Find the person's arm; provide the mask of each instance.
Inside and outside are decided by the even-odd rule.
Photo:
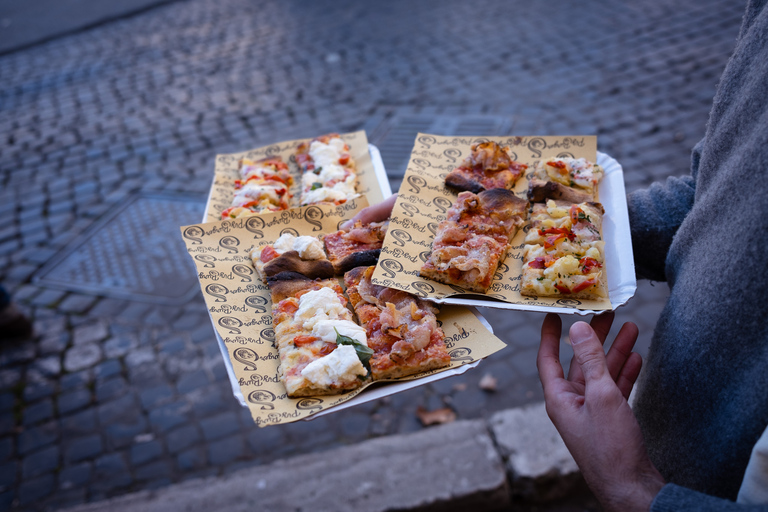
[[[574,356],[567,379],[559,362],[561,320],[557,315],[548,314],[543,324],[537,363],[543,388],[547,412],[580,469],[585,480],[606,511],[646,512],[665,482],[648,457],[638,423],[626,401],[639,374],[642,363],[641,357],[632,351],[639,331],[634,323],[625,323],[606,356],[602,345],[610,329],[613,319],[612,312],[593,317],[592,326],[583,322],[577,322],[571,327],[570,336]]]
[[[363,224],[367,224],[373,222],[380,222],[389,218],[397,198],[397,194],[393,194],[393,195],[381,202],[367,207],[358,212],[352,219],[348,220],[341,224],[341,229],[350,229],[358,221]]]
[[[697,174],[701,149],[703,145],[703,139],[694,148],[692,153],[691,174],[680,178],[672,177],[668,178],[665,183],[653,183],[649,188],[629,193],[627,198],[635,266],[637,276],[658,281],[666,281],[665,272],[665,260],[674,236],[693,205],[695,193],[695,178]]]
[[[559,355],[561,321],[557,315],[548,314],[542,326],[541,341],[537,362],[548,414],[580,469],[587,483],[606,511],[627,512],[641,511],[662,512],[768,512],[768,505],[744,505],[700,493],[677,485],[665,483],[648,456],[639,426],[628,404],[627,400],[641,369],[642,361],[640,355],[632,352],[638,333],[637,326],[629,322],[623,325],[606,355],[602,346],[611,327],[613,312],[593,317],[591,325],[578,321],[570,329],[570,339],[574,354],[567,378],[560,364]]]

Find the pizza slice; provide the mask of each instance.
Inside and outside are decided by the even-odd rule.
[[[240,179],[234,181],[235,189],[232,206],[222,212],[222,219],[244,217],[270,211],[281,211],[289,208],[291,196],[290,187],[293,181],[286,163],[279,157],[271,157],[255,161],[244,158],[239,161],[239,171]]]
[[[311,278],[319,278],[323,279],[333,277],[335,273],[333,264],[327,259],[323,248],[323,244],[318,238],[310,236],[298,236],[285,232],[272,244],[255,247],[251,250],[250,255],[253,264],[262,280],[266,282],[268,278],[284,271],[296,272]]]
[[[437,309],[430,303],[404,291],[372,284],[371,278],[376,266],[361,266],[348,271],[344,277],[347,293],[367,337],[367,344],[373,351],[370,362],[373,380],[390,379],[408,376],[449,365],[451,361],[444,340],[445,336],[436,319]]]
[[[526,236],[523,254],[523,269],[520,294],[528,296],[559,297],[586,299],[608,298],[606,275],[604,269],[605,260],[602,234],[603,207],[599,203],[589,202],[578,204],[549,200],[546,204],[540,203],[534,204],[531,213],[531,227]]]
[[[494,141],[472,144],[470,155],[463,161],[461,165],[450,172],[446,177],[446,185],[461,191],[470,191],[476,193],[495,188],[513,189],[517,181],[527,169],[527,165],[513,160],[508,152],[509,147],[502,147]]]
[[[328,258],[336,270],[336,275],[341,275],[355,267],[373,265],[377,263],[388,227],[389,221],[364,224],[358,222],[350,229],[337,231],[323,236],[323,240]]]
[[[528,198],[532,203],[543,202],[549,199],[568,201],[572,203],[580,203],[597,200],[597,187],[604,174],[602,167],[584,158],[551,158],[546,160],[539,161],[534,168],[532,177],[529,182]]]
[[[278,373],[289,397],[315,396],[341,393],[358,388],[370,379],[368,365],[373,351],[368,348],[365,330],[354,322],[341,287],[336,279],[314,280],[293,272],[283,272],[268,279],[272,300],[273,327],[280,361]]]
[[[301,206],[316,204],[328,204],[337,205],[357,196],[356,192],[357,176],[355,163],[350,154],[350,148],[341,138],[338,134],[333,133],[318,137],[310,141],[300,144],[296,152],[296,161],[302,172]]]
[[[509,190],[499,188],[482,191],[478,194],[466,191],[459,194],[456,201],[448,210],[446,219],[439,224],[432,246],[432,250],[427,260],[420,270],[420,275],[446,284],[456,285],[471,291],[485,293],[489,287],[500,262],[504,259],[510,242],[525,220],[528,203]]]

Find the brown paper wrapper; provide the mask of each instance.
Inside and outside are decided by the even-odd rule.
[[[356,397],[370,386],[381,386],[380,381],[341,395],[289,399],[278,377],[279,356],[274,344],[270,293],[253,268],[249,254],[253,247],[274,243],[284,231],[299,235],[317,236],[336,231],[341,222],[352,217],[369,203],[371,196],[376,202],[383,199],[375,174],[361,154],[355,154],[364,195],[338,206],[310,206],[237,219],[205,223],[182,227],[181,232],[188,251],[197,268],[199,282],[213,325],[224,342],[237,380],[255,423],[260,426],[286,423],[306,418]],[[452,358],[451,367],[397,380],[413,380],[473,363],[503,348],[505,344],[489,332],[468,308],[459,306],[444,306],[437,318],[446,334],[446,343]],[[209,201],[208,216],[226,203],[216,198],[231,190],[231,182],[237,177],[237,161],[243,154],[254,158],[278,153],[286,155],[302,141],[274,144],[274,150],[261,149],[217,158],[217,178],[222,188],[216,192],[216,182]],[[342,135],[355,151],[364,148],[368,151],[364,132],[356,132],[357,136],[350,140],[349,134]],[[397,384],[385,385],[391,387],[392,393],[397,392]],[[219,174],[220,166],[230,166]],[[230,184],[223,182],[226,173]],[[362,141],[362,147],[353,141]]]
[[[601,311],[612,309],[610,300],[577,300],[566,298],[523,297],[519,292],[522,269],[522,259],[524,240],[528,225],[517,233],[486,294],[471,293],[455,286],[443,284],[420,276],[419,271],[429,254],[437,228],[458,194],[445,186],[445,177],[469,155],[471,145],[476,142],[493,141],[510,148],[513,159],[530,165],[527,173],[517,183],[514,189],[516,195],[525,199],[532,167],[539,160],[554,157],[585,158],[593,162],[597,162],[597,141],[595,136],[489,137],[449,137],[419,133],[416,138],[409,163],[394,208],[381,256],[372,279],[377,284],[400,289],[440,303],[450,296],[452,303],[461,302],[462,298],[470,299],[467,304],[477,305],[477,298],[485,300],[484,306],[499,307],[509,304],[525,307],[563,307]]]
[[[234,181],[238,179],[239,161],[243,158],[257,160],[269,157],[279,156],[287,163],[294,178],[294,184],[291,190],[293,194],[291,207],[299,207],[300,195],[301,173],[295,161],[295,152],[300,143],[312,140],[307,138],[281,142],[239,153],[216,155],[215,173],[206,208],[205,221],[210,222],[221,220],[221,212],[230,207],[234,196]],[[372,205],[385,199],[381,191],[370,156],[366,131],[349,132],[339,135],[350,147],[350,154],[356,163],[358,175],[358,185],[357,190],[359,194],[367,197]]]

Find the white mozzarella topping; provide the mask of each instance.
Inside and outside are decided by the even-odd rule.
[[[280,203],[280,194],[276,191],[280,189],[286,190],[284,185],[266,185],[250,183],[236,192],[232,204],[234,206],[242,205],[250,200],[254,200],[263,197],[270,199],[277,203]]]
[[[346,172],[345,168],[339,165],[335,164],[329,164],[323,166],[318,176],[319,180],[323,183],[326,183],[332,180],[341,180],[345,178]]]
[[[324,320],[351,320],[351,313],[341,302],[335,291],[330,288],[324,287],[320,289],[311,291],[301,296],[299,300],[299,307],[294,317],[302,326],[306,330],[312,330],[317,322]]]
[[[337,338],[337,333],[354,339],[362,344],[367,346],[367,338],[365,329],[349,320],[336,320],[324,319],[319,321],[312,327],[312,335],[322,339],[327,342],[336,342]]]
[[[273,247],[278,254],[282,254],[289,251],[298,251],[300,259],[311,260],[321,259],[325,256],[322,243],[317,238],[310,236],[301,236],[297,237],[289,233],[284,233],[274,242]]]
[[[310,146],[309,151],[309,155],[314,162],[315,168],[324,167],[328,165],[338,165],[339,159],[344,151],[345,143],[339,138],[334,138],[329,140],[328,144],[325,144],[319,141],[313,141]]]
[[[335,383],[345,383],[353,381],[359,376],[363,376],[367,375],[367,371],[360,361],[354,348],[349,345],[340,345],[331,353],[310,363],[301,371],[301,375],[314,384],[321,387],[327,387]]]

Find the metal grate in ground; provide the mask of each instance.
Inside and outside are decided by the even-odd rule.
[[[51,260],[34,278],[38,285],[71,291],[151,303],[178,305],[185,303],[198,290],[194,266],[187,255],[178,227],[199,222],[204,208],[203,199],[165,195],[136,195],[108,214]]]

